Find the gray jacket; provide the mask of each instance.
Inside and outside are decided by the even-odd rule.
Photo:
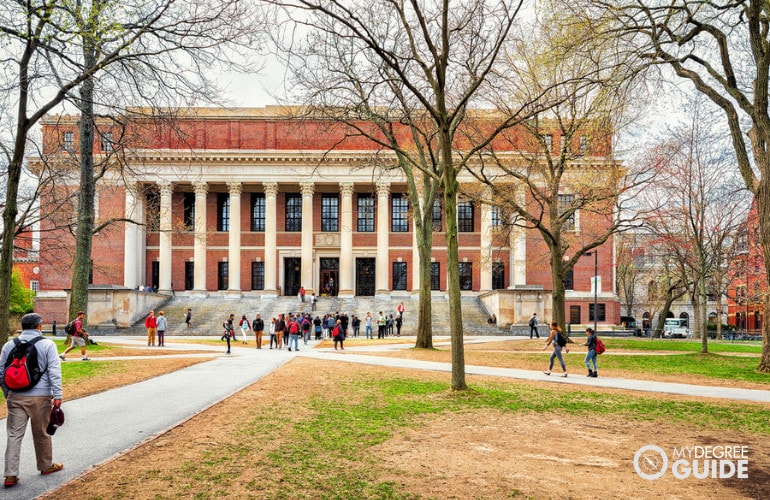
[[[18,394],[22,396],[46,396],[55,399],[62,399],[62,378],[60,361],[55,343],[49,339],[43,339],[35,344],[38,354],[38,363],[41,370],[47,368],[41,379],[32,389],[22,392],[10,391],[3,382],[4,378],[5,364],[9,354],[15,344],[11,338],[3,347],[0,356],[0,386],[6,398],[11,394]],[[42,336],[38,330],[23,330],[18,339],[29,341],[35,337]]]

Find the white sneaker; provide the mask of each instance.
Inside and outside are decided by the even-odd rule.
[[[566,378],[568,375],[566,372],[561,375],[561,376]]]
[[[87,357],[83,357],[82,356],[81,361],[90,361],[91,359]]]

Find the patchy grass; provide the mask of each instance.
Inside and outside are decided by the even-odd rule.
[[[700,352],[702,347],[701,340],[657,339],[603,338],[602,339],[608,349],[616,349],[650,351],[677,351]],[[708,344],[708,350],[712,353],[725,353],[729,352],[740,353],[761,353],[762,347],[760,342],[735,342],[710,340]],[[586,337],[572,337],[578,343],[583,343]]]

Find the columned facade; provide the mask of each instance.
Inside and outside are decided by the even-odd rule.
[[[206,226],[207,202],[208,185],[204,182],[194,182],[192,185],[194,189],[195,202],[194,235],[194,253],[193,257],[194,277],[194,292],[199,295],[205,295],[207,291],[206,268],[207,260],[206,256],[207,252],[207,233]]]
[[[389,207],[388,201],[390,190],[390,184],[382,182],[377,184],[377,241],[376,264],[376,275],[375,286],[377,294],[383,294],[388,293],[388,275],[389,225]]]
[[[159,231],[159,280],[158,291],[162,293],[170,293],[172,289],[172,277],[171,273],[172,251],[172,198],[173,188],[170,182],[166,181],[158,182],[160,190]]]

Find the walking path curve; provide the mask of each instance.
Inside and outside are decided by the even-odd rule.
[[[141,382],[70,401],[64,399],[65,423],[54,435],[54,459],[65,464],[64,471],[42,477],[35,469],[32,442],[28,432],[23,445],[19,485],[0,491],[0,499],[31,499],[53,490],[98,465],[178,425],[260,379],[297,355],[326,360],[390,367],[451,372],[450,364],[381,356],[358,354],[354,352],[380,352],[414,346],[407,337],[405,343],[356,347],[338,351],[331,349],[313,349],[314,342],[297,352],[278,350],[233,347],[231,356],[225,355],[223,345],[172,344],[176,351],[190,350],[199,352],[168,354],[173,357],[212,356],[199,351],[206,350],[221,354],[212,360]],[[770,403],[770,390],[759,390],[691,385],[601,377],[595,380],[584,377],[549,377],[538,371],[466,365],[466,374],[491,376],[535,381],[625,389],[638,391]],[[96,340],[102,343],[142,346],[144,339],[136,337],[103,337]],[[500,337],[468,338],[468,343],[506,340]],[[0,444],[5,442],[5,425],[0,421]],[[133,357],[105,359],[128,359]],[[444,343],[437,339],[437,345]]]

